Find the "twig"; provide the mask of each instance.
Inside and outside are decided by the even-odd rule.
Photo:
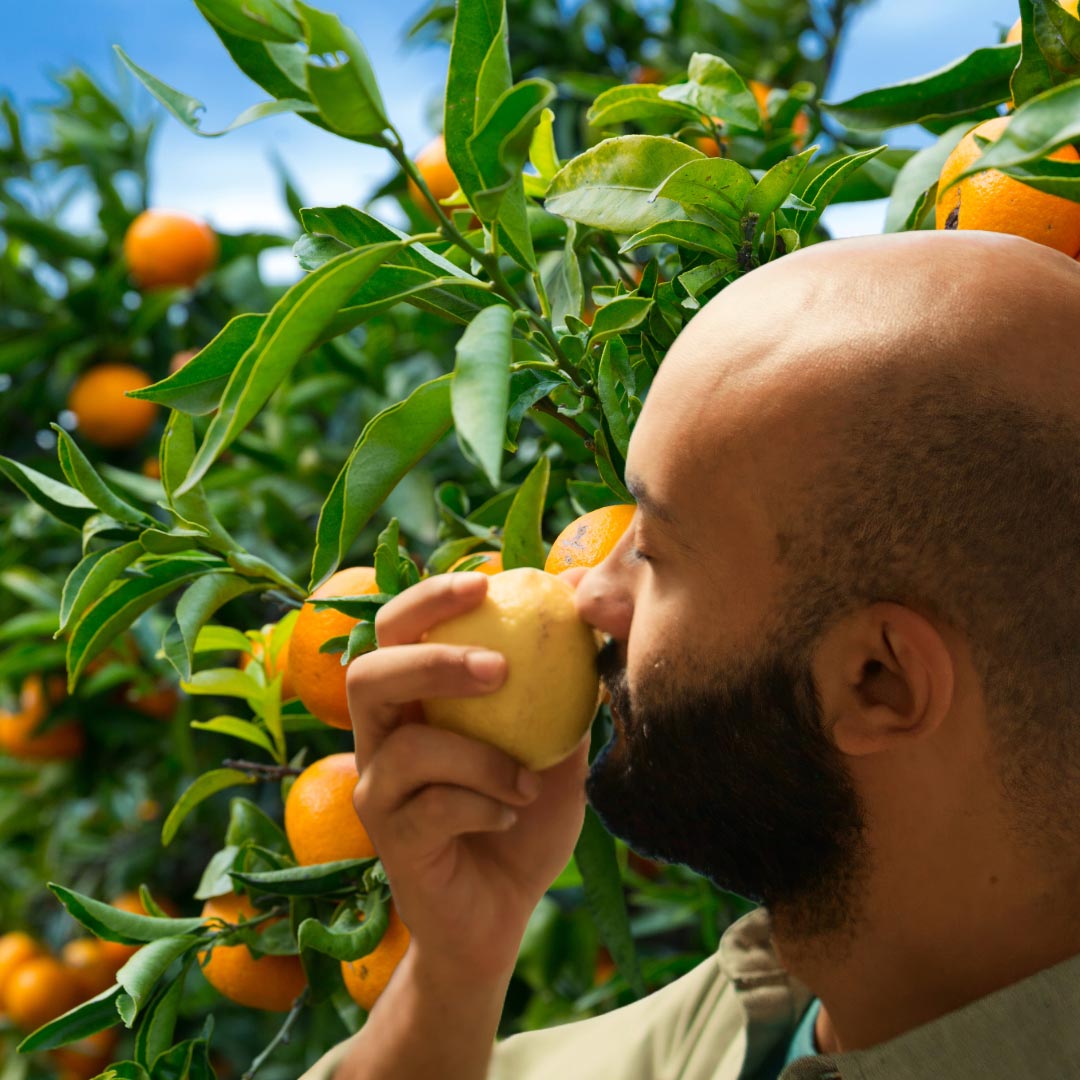
[[[309,990],[306,986],[293,1004],[281,1027],[271,1042],[255,1059],[249,1068],[242,1076],[241,1080],[253,1080],[256,1073],[269,1058],[278,1046],[288,1042],[291,1030],[301,1012],[307,1003]]]
[[[593,436],[572,418],[560,413],[557,407],[546,397],[533,404],[532,408],[554,418],[583,439],[586,447],[590,451],[594,449]]]
[[[263,780],[280,779],[290,776],[298,776],[304,771],[297,767],[286,765],[275,765],[251,762],[238,759],[225,759],[222,764],[227,768],[231,768],[246,772]]]

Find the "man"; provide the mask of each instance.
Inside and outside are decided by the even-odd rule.
[[[616,735],[589,767],[585,741],[567,762],[532,778],[496,750],[415,722],[425,696],[490,692],[506,674],[500,655],[419,643],[426,628],[479,602],[487,585],[481,575],[446,575],[422,583],[384,607],[376,624],[381,648],[350,668],[350,697],[361,777],[355,802],[381,856],[413,944],[363,1029],[308,1076],[341,1080],[676,1080],[967,1080],[1080,1077],[1080,596],[1080,266],[1053,251],[1013,237],[973,233],[919,233],[821,244],[752,272],[707,305],[676,341],[657,376],[630,444],[626,478],[639,504],[631,527],[604,564],[576,574],[580,614],[610,638],[599,663],[611,696]],[[502,1002],[528,915],[573,851],[586,795],[609,828],[640,852],[687,865],[762,905],[726,930],[717,956],[639,1003],[599,1017],[494,1043]]]

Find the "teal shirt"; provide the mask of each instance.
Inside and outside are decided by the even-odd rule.
[[[807,1009],[790,1041],[786,1046],[780,1045],[765,1063],[759,1073],[755,1076],[753,1080],[776,1080],[787,1066],[800,1057],[819,1055],[814,1038],[814,1027],[821,1004],[820,999],[815,998]]]

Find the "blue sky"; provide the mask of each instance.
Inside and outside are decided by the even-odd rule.
[[[112,91],[119,85],[112,45],[119,44],[131,58],[169,84],[207,103],[202,126],[216,131],[265,95],[237,70],[191,0],[40,0],[13,4],[0,45],[0,90],[12,95],[21,106],[55,96],[47,75],[77,63],[91,71]],[[333,136],[293,116],[271,118],[216,139],[198,138],[168,115],[161,122],[151,165],[153,204],[196,212],[226,232],[247,228],[292,229],[269,158],[276,152],[291,172],[306,202],[314,206],[357,202],[391,173],[386,154]],[[1017,0],[876,0],[854,19],[828,95],[835,99],[932,70],[981,45],[994,42],[1017,15]],[[446,53],[440,49],[423,50],[403,45],[403,29],[425,5],[423,0],[338,0],[321,5],[338,13],[363,39],[394,121],[410,148],[420,149],[431,133],[427,115],[445,77]],[[884,204],[833,207],[826,220],[837,236],[881,231]],[[278,281],[298,277],[290,252],[266,253],[263,271]],[[137,84],[132,90],[145,104],[149,97]],[[907,133],[899,133],[897,145],[912,144]]]

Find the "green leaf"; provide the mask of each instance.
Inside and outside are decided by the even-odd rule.
[[[231,627],[216,625],[207,625],[201,630],[196,641],[195,649],[196,653],[220,651],[238,651],[252,653],[252,641],[244,633]]]
[[[710,225],[684,220],[675,220],[656,224],[631,236],[620,248],[620,253],[628,252],[642,246],[669,243],[685,249],[702,251],[713,254],[734,257],[737,252],[735,244],[727,235]]]
[[[77,490],[29,467],[6,457],[0,457],[0,472],[19,488],[27,498],[39,505],[58,521],[75,529],[81,529],[88,517],[97,512],[94,504]]]
[[[194,673],[190,679],[181,684],[181,688],[187,693],[195,695],[235,697],[257,702],[265,695],[265,687],[245,671],[229,667],[225,668],[204,669]]]
[[[262,848],[283,853],[289,850],[288,842],[285,834],[278,824],[254,803],[248,799],[237,796],[230,801],[230,817],[225,839],[227,845],[238,847],[247,844],[254,844]]]
[[[376,578],[376,586],[382,595],[396,595],[400,591],[399,561],[400,533],[399,524],[396,518],[392,518],[377,539],[374,563]]]
[[[538,123],[532,134],[528,156],[530,162],[536,170],[545,187],[553,178],[561,166],[554,139],[554,112],[549,108],[543,108]]]
[[[756,133],[761,130],[761,115],[756,99],[744,80],[725,59],[711,54],[694,53],[688,67],[688,82],[665,87],[660,94],[661,99],[687,104],[696,109],[699,115],[712,117],[734,131]]]
[[[118,1000],[124,991],[117,984],[39,1028],[20,1042],[17,1048],[20,1053],[29,1053],[54,1049],[70,1042],[85,1038],[117,1024],[120,1019],[117,1008]]]
[[[317,528],[316,550],[313,561],[311,591],[337,569],[357,536],[399,481],[442,437],[451,425],[450,376],[446,375],[421,385],[402,401],[384,410],[366,424],[321,510]]]
[[[70,483],[87,497],[94,506],[117,521],[138,526],[157,525],[156,520],[148,514],[120,497],[109,488],[71,437],[60,425],[54,423],[49,426],[58,434],[57,450],[61,468]]]
[[[309,600],[317,610],[332,609],[343,612],[353,618],[368,621],[372,621],[380,608],[393,597],[394,593],[377,593],[351,597],[323,597]]]
[[[199,730],[206,730],[242,740],[257,746],[266,751],[269,756],[275,757],[275,748],[263,730],[252,722],[234,716],[220,715],[208,721],[192,721],[190,727]]]
[[[245,110],[223,129],[211,132],[201,130],[199,116],[207,108],[203,102],[172,87],[138,65],[115,43],[112,47],[124,64],[160,104],[193,133],[203,137],[216,138],[261,119],[286,113],[312,113],[317,111],[314,105],[304,100],[288,99],[262,102]]]
[[[141,1065],[149,1067],[155,1059],[172,1045],[184,987],[184,980],[182,976],[173,979],[166,987],[160,989],[142,1012],[140,1023],[135,1034],[134,1056]]]
[[[158,982],[173,962],[203,942],[203,937],[184,934],[154,940],[142,947],[121,967],[116,976],[117,981],[131,999],[134,1007],[130,1015],[124,1019],[130,1027],[135,1015],[148,1000]],[[188,921],[196,923],[196,929],[202,929],[202,919]]]
[[[970,124],[966,122],[953,126],[934,143],[916,153],[901,169],[896,179],[887,211],[884,230],[890,233],[918,227],[919,222],[913,219],[922,206],[928,192],[935,191],[939,176],[947,158],[970,129]]]
[[[802,193],[802,198],[813,206],[813,210],[797,212],[793,221],[801,241],[808,240],[822,213],[846,181],[850,175],[887,149],[885,144],[848,155],[832,162],[812,179]]]
[[[818,147],[812,146],[796,156],[783,159],[771,168],[755,186],[747,197],[744,207],[744,215],[758,217],[758,231],[763,227],[766,219],[782,206],[791,194],[807,166],[811,157],[817,152]]]
[[[80,617],[117,579],[124,571],[145,552],[140,541],[133,541],[118,547],[96,551],[84,557],[74,568],[65,581],[60,607],[60,624],[54,637],[67,628],[71,621]]]
[[[660,92],[666,88],[658,84],[634,84],[616,86],[604,91],[595,98],[587,113],[587,120],[590,125],[601,128],[610,127],[629,122],[638,123],[655,120],[666,120],[676,124],[688,121],[698,121],[701,115],[700,110],[684,102],[665,99]]]
[[[594,430],[594,443],[596,448],[594,452],[594,459],[602,481],[620,503],[631,503],[635,501],[623,482],[611,461],[610,452],[606,438],[602,429],[598,428]]]
[[[198,483],[219,455],[255,416],[302,356],[315,342],[321,329],[329,322],[348,298],[389,254],[399,249],[401,242],[394,241],[344,253],[290,288],[272,309],[252,346],[241,358],[227,384],[218,412],[213,419],[186,479],[176,492],[181,495]]]
[[[369,867],[376,861],[375,857],[360,859],[351,859],[271,871],[253,873],[233,872],[231,878],[259,891],[277,895],[296,896],[319,895],[353,888]]]
[[[621,972],[637,995],[642,998],[646,993],[631,932],[613,838],[607,831],[591,806],[587,805],[582,830],[574,850],[574,860],[582,876],[586,901],[604,943]]]
[[[508,307],[489,307],[476,316],[457,343],[455,368],[451,388],[451,404],[455,430],[465,456],[478,462],[492,487],[498,487],[501,479],[501,464],[509,398],[513,314]]]
[[[228,787],[255,784],[255,778],[235,769],[225,768],[210,771],[200,776],[184,791],[168,815],[162,829],[162,845],[168,847],[183,821],[198,804]]]
[[[1080,165],[1073,161],[1064,162],[1060,161],[1044,160],[1025,167],[1017,166],[1004,168],[1002,172],[1039,191],[1076,202],[1080,202]]]
[[[67,659],[70,693],[88,663],[98,655],[141,614],[182,584],[212,569],[214,564],[201,559],[170,558],[166,560],[140,563],[141,576],[122,579],[88,608],[74,625],[68,644]]]
[[[628,366],[627,348],[619,338],[614,338],[606,344],[598,370],[597,389],[603,411],[614,442],[621,455],[625,458],[629,442],[632,419],[619,399],[619,383],[616,376],[616,365],[615,354],[621,354],[620,360]]]
[[[920,123],[930,119],[960,117],[985,107],[999,104],[1010,99],[1009,79],[1020,57],[1020,46],[1012,43],[981,48],[954,62],[927,75],[864,93],[841,103],[822,103],[822,108],[841,124],[856,130],[879,130],[910,123]]]
[[[720,220],[738,223],[747,198],[755,186],[754,177],[746,168],[731,159],[709,158],[699,155],[677,169],[663,180],[652,193],[658,201],[670,201],[685,207],[699,207],[708,211]]]
[[[259,41],[290,43],[300,41],[303,37],[303,29],[289,3],[283,3],[278,0],[195,0],[197,7],[207,20],[241,37]]]
[[[665,197],[657,197],[657,190],[672,173],[690,161],[706,160],[699,151],[671,138],[646,135],[627,135],[604,140],[566,163],[552,180],[545,203],[548,212],[582,224],[619,233],[633,234],[659,222],[678,219],[685,216],[678,204]]]
[[[305,62],[306,85],[311,98],[330,127],[339,134],[362,141],[373,141],[388,125],[385,108],[370,62],[359,38],[333,14],[312,7],[299,0],[295,0],[296,8],[304,23],[310,55]],[[344,62],[337,58],[344,54]]]
[[[575,249],[577,237],[577,224],[571,221],[567,228],[567,234],[561,252],[545,255],[541,261],[541,274],[543,286],[548,298],[552,326],[558,330],[565,329],[567,315],[581,316],[584,292],[580,265]]]
[[[517,491],[506,518],[503,540],[503,569],[523,567],[543,568],[547,554],[542,534],[542,520],[550,474],[550,458],[541,456]]]
[[[346,908],[341,916],[330,926],[326,926],[315,919],[307,919],[300,925],[297,936],[301,952],[313,950],[344,962],[354,961],[373,952],[385,933],[389,920],[389,908],[380,889],[364,896],[362,900],[364,917],[362,921],[351,907]]]
[[[647,316],[654,303],[652,297],[624,296],[615,299],[596,310],[590,334],[590,341],[599,342],[632,329],[640,325]]]
[[[200,928],[203,922],[198,918],[164,918],[130,913],[54,883],[49,883],[48,887],[64,906],[72,917],[92,934],[105,940],[131,945],[140,944],[189,933]]]

